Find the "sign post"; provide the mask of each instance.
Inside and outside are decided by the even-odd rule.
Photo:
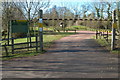
[[[43,12],[41,9],[39,12],[39,24],[38,22],[39,26],[39,34],[40,46],[40,51],[43,51],[43,24],[42,26],[43,20],[42,18]]]
[[[115,34],[117,26],[116,19],[116,11],[114,9],[113,13],[113,17],[112,30],[112,35],[111,46],[111,50],[115,50]]]

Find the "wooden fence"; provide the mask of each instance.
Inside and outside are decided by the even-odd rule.
[[[2,40],[4,43],[2,46],[4,49],[7,57],[8,55],[9,57],[9,53],[10,53],[14,54],[15,52],[15,50],[26,49],[27,49],[28,52],[29,50],[29,48],[35,48],[37,53],[39,50],[40,45],[39,42],[40,44],[39,37],[38,35],[35,36],[31,38],[35,38],[35,41],[30,42],[28,39],[31,37],[20,38],[14,38],[6,39],[2,39]],[[19,43],[15,43],[15,40],[18,39],[25,39],[25,38],[28,40],[25,42]],[[9,44],[6,43],[8,40],[10,41]],[[16,45],[17,47],[18,48],[15,47]],[[11,43],[10,44],[10,42],[11,42]],[[27,45],[27,46],[26,47],[26,45]],[[9,48],[11,49],[8,49]]]

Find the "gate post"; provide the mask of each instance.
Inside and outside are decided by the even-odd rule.
[[[112,35],[111,46],[111,50],[115,50],[115,34],[117,25],[116,22],[116,10],[113,11],[112,19],[113,17],[112,28]]]
[[[35,36],[36,40],[36,52],[38,52],[38,35]]]
[[[40,51],[43,51],[43,24],[42,26],[43,21],[42,16],[43,18],[43,11],[41,10],[39,10],[39,34],[40,46]]]
[[[98,30],[96,30],[96,39],[98,39]]]
[[[14,37],[12,35],[12,54],[14,54]]]

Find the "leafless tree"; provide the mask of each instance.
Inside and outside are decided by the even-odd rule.
[[[3,9],[3,18],[2,19],[3,23],[7,23],[3,25],[5,29],[8,28],[9,24],[10,23],[8,23],[11,18],[11,20],[14,19],[18,19],[16,18],[21,19],[25,19],[28,20],[29,24],[29,26],[31,26],[31,22],[34,18],[38,16],[38,12],[40,9],[44,9],[43,10],[49,6],[50,2],[49,0],[39,0],[41,1],[37,0],[39,1],[33,0],[35,1],[31,0],[27,0],[23,1],[24,0],[19,0],[19,2],[14,1],[10,2],[4,2],[2,3]],[[18,17],[19,15],[19,18]]]
[[[23,18],[22,14],[19,10],[19,8],[15,7],[13,2],[2,2],[2,8],[3,6],[2,13],[2,32],[9,32],[7,34],[9,38],[10,32],[10,26],[9,28],[10,24],[10,21],[13,20],[18,19],[22,19]],[[3,34],[3,36],[4,36],[4,35]]]
[[[43,10],[48,7],[49,7],[50,1],[49,0],[45,1],[47,0],[39,0],[41,1],[37,0],[39,1],[33,0],[27,0],[23,1],[19,0],[19,2],[15,2],[16,7],[18,7],[22,10],[24,15],[27,20],[31,20],[38,16],[38,13],[40,9],[44,9]]]

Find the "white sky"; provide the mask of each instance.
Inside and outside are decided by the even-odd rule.
[[[52,2],[113,2],[120,1],[120,0],[49,0]]]
[[[120,1],[120,0],[49,0],[52,2],[116,2]],[[18,1],[16,2],[23,1],[27,1],[25,0],[0,0],[1,3],[1,1],[3,2],[7,2]],[[45,0],[32,0],[32,1],[36,2],[41,1],[47,1]],[[26,0],[29,1],[30,1],[30,0]]]

